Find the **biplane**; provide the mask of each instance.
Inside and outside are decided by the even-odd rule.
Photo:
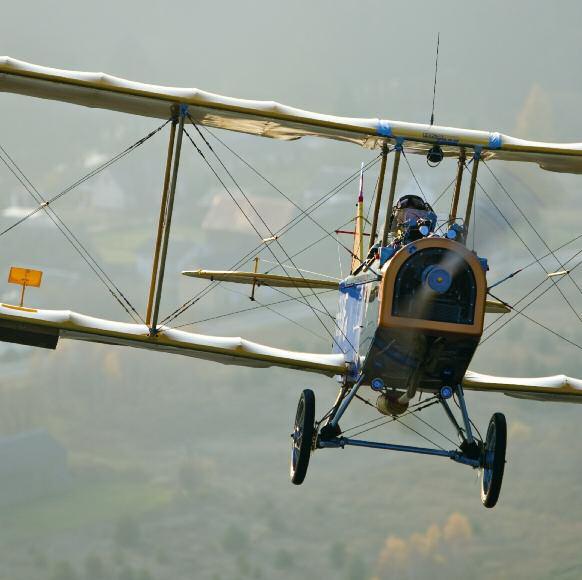
[[[0,304],[0,340],[55,350],[60,338],[126,346],[183,355],[227,364],[254,367],[281,367],[321,374],[336,379],[340,389],[331,409],[319,419],[316,415],[314,391],[306,389],[301,393],[291,439],[290,473],[293,484],[303,483],[312,453],[319,450],[355,446],[444,457],[481,471],[481,502],[490,509],[498,501],[505,464],[507,428],[503,413],[494,413],[483,438],[470,419],[464,391],[492,392],[541,401],[582,402],[582,381],[561,375],[538,378],[514,378],[483,375],[467,370],[483,335],[485,313],[508,313],[515,308],[493,296],[487,278],[488,262],[467,246],[479,167],[493,160],[536,163],[544,170],[582,174],[582,144],[560,144],[525,141],[500,133],[379,119],[347,118],[301,110],[273,102],[236,99],[198,90],[143,84],[103,74],[57,70],[4,57],[0,59],[0,91],[160,119],[170,128],[158,226],[145,317],[132,323],[101,319],[65,310],[38,309],[19,304]],[[284,288],[300,293],[304,300],[318,298],[317,290],[338,292],[338,314],[334,321],[333,351],[328,354],[296,352],[258,344],[244,339],[201,335],[173,328],[159,314],[182,146],[191,126],[204,136],[200,129],[214,128],[282,140],[313,137],[337,140],[379,151],[379,170],[371,222],[363,218],[363,169],[354,223],[350,273],[339,282],[319,277],[309,279],[297,268],[298,275],[261,273],[256,266],[245,271],[192,269],[181,274],[219,284],[246,284],[252,287],[251,299],[259,287]],[[459,439],[451,449],[378,442],[347,435],[339,425],[351,403],[372,396],[381,419],[398,419],[433,405],[440,405]],[[397,196],[400,159],[409,154],[423,155],[432,166],[449,156],[458,160],[448,215],[439,217],[421,195]],[[18,270],[12,274],[23,290],[33,273]],[[277,232],[271,232],[259,248],[282,245]],[[37,211],[51,212],[51,198],[40,197]],[[383,189],[389,160],[392,160],[387,197]],[[465,171],[470,175],[468,187],[462,182]],[[567,269],[548,276],[571,275]],[[251,253],[238,264],[253,262]],[[310,212],[299,207],[301,217]]]

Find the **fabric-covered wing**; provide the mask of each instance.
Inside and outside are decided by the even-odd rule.
[[[473,130],[386,120],[375,118],[349,118],[317,113],[282,105],[276,102],[239,99],[219,95],[192,88],[178,88],[139,83],[104,74],[61,70],[35,65],[7,57],[0,57],[0,91],[9,92],[150,117],[170,118],[172,105],[188,104],[190,113],[198,124],[273,138],[289,140],[307,136],[316,136],[355,143],[368,148],[376,148],[387,142],[394,143],[401,138],[405,151],[424,155],[435,142],[441,144],[445,155],[457,156],[461,147],[481,148],[484,159],[536,162],[544,169],[561,172],[582,173],[582,143],[561,144],[526,141],[496,132]]]
[[[47,348],[55,348],[60,337],[85,341],[147,349],[179,354],[227,364],[256,367],[277,366],[329,375],[345,374],[347,369],[343,354],[318,354],[294,352],[266,346],[235,337],[217,337],[190,333],[179,330],[160,328],[159,334],[154,337],[150,336],[146,325],[121,323],[87,316],[66,310],[37,310],[0,304],[0,341],[14,342]]]
[[[528,378],[515,378],[491,376],[469,371],[465,375],[463,386],[466,390],[500,392],[512,397],[545,401],[582,403],[582,380],[568,377],[564,375],[557,375],[548,377]]]
[[[222,281],[245,284],[255,284],[261,286],[299,288],[328,289],[339,290],[339,282],[331,280],[312,279],[301,277],[295,277],[283,275],[237,271],[227,271],[201,270],[183,271],[182,274],[186,276],[210,280],[211,281]]]

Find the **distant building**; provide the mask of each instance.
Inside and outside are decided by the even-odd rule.
[[[68,467],[67,450],[59,443],[45,430],[25,432],[9,437],[0,438],[0,505],[8,505],[18,503],[66,490],[70,484],[70,473]]]
[[[210,206],[202,224],[202,230],[234,234],[242,234],[256,237],[256,234],[242,212],[230,198],[222,194],[215,194],[211,200]],[[290,203],[279,198],[262,197],[251,195],[246,195],[252,205],[240,197],[236,199],[253,224],[266,235],[265,229],[258,217],[255,210],[268,225],[271,231],[276,232],[290,221],[294,212],[294,208]]]
[[[85,197],[87,205],[91,208],[107,210],[124,210],[127,206],[127,199],[124,189],[111,172],[106,171],[101,173],[89,184],[85,186],[87,194]]]
[[[204,268],[213,269],[227,269],[233,264],[233,259],[257,246],[260,241],[258,236],[247,219],[257,228],[261,236],[270,237],[268,231],[252,208],[256,210],[271,232],[276,233],[292,219],[299,212],[290,203],[275,197],[271,198],[262,196],[246,195],[252,203],[252,207],[239,195],[237,200],[247,216],[246,218],[229,196],[217,194],[212,197],[207,211],[202,221],[201,228],[208,240],[204,247],[198,249],[198,264],[191,259],[184,269]],[[240,269],[249,269],[253,267],[251,263],[245,265]],[[269,260],[274,259],[267,250],[265,254]],[[193,286],[190,279],[189,286]],[[262,272],[265,266],[261,265]]]

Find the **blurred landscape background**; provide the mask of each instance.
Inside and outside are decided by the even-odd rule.
[[[331,405],[337,385],[331,380],[297,371],[242,369],[164,354],[62,341],[55,352],[0,343],[0,580],[130,580],[338,578],[344,580],[443,578],[447,579],[582,578],[579,538],[582,528],[582,441],[579,435],[582,409],[572,405],[520,401],[499,395],[469,394],[467,400],[475,422],[483,432],[493,411],[504,411],[509,423],[508,462],[499,504],[493,511],[482,508],[476,472],[444,460],[351,449],[315,453],[304,486],[293,487],[288,479],[289,433],[301,389],[314,388],[320,415]],[[1,54],[45,66],[106,73],[146,83],[197,88],[235,97],[270,100],[328,114],[429,122],[437,31],[441,36],[435,123],[501,132],[530,140],[582,142],[581,5],[577,2],[400,3],[331,1],[178,2],[62,2],[9,3],[0,22]],[[130,155],[57,201],[55,209],[141,313],[145,308],[167,144],[167,127]],[[159,121],[1,93],[0,142],[35,186],[47,196],[54,195],[160,125]],[[162,308],[164,316],[202,289],[206,283],[179,275],[186,268],[227,269],[258,244],[257,237],[192,147],[184,143]],[[43,287],[26,291],[26,304],[127,321],[127,316],[44,214],[39,214],[1,236],[0,275],[14,265],[44,270]],[[284,348],[325,353],[331,350],[330,339],[306,307],[294,302],[220,318],[213,317],[283,298],[261,287],[253,304],[245,288],[222,285],[172,323],[194,332],[246,338]],[[312,139],[284,142],[214,131],[301,207],[307,207],[379,154],[352,145]],[[491,168],[552,249],[582,234],[580,211],[581,177],[548,173],[534,165],[491,162]],[[470,368],[478,372],[511,376],[582,375],[579,349],[519,316],[482,345]],[[471,245],[489,260],[491,283],[533,260],[480,189]],[[299,211],[218,143],[215,149],[274,230],[295,217]],[[423,157],[409,158],[400,173],[398,194],[418,193],[417,180],[430,202],[436,200],[454,177],[454,159],[430,170]],[[554,288],[527,310],[529,316],[580,344],[580,321]],[[338,278],[348,269],[348,256],[330,237],[294,259],[299,267]],[[0,166],[0,230],[4,230],[36,205],[4,166]],[[538,257],[548,252],[488,171],[479,172],[483,188]],[[352,182],[312,215],[329,231],[353,218],[358,183]],[[498,288],[498,296],[511,303],[529,292],[545,275],[537,265]],[[281,239],[291,256],[323,236],[307,219]],[[386,441],[419,442],[395,424],[370,433]],[[582,297],[570,279],[559,283],[578,315],[582,310]],[[365,173],[365,202],[371,201],[378,173],[378,163]],[[345,419],[346,427],[373,417],[362,404]],[[19,288],[1,283],[0,302],[17,303]],[[582,248],[579,240],[558,254],[566,261]],[[438,410],[430,409],[422,417],[446,428]],[[448,194],[434,206],[441,215],[448,213]],[[272,267],[270,253],[261,252],[261,270]],[[549,270],[561,269],[550,257],[543,262]],[[323,299],[334,314],[334,294]],[[579,269],[572,278],[582,285]]]

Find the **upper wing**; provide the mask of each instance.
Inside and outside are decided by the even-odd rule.
[[[548,377],[528,378],[520,378],[498,377],[467,371],[463,383],[463,387],[468,390],[500,392],[513,397],[545,401],[582,403],[582,380],[568,377],[564,375],[557,375]]]
[[[101,73],[89,73],[48,68],[0,56],[0,91],[10,92],[133,114],[168,119],[171,115],[171,107],[177,104],[188,104],[190,113],[197,123],[214,127],[279,139],[291,140],[310,135],[351,142],[370,148],[380,147],[384,143],[402,139],[405,151],[423,154],[435,143],[441,144],[445,155],[458,155],[460,147],[482,148],[484,158],[536,162],[544,169],[561,172],[582,173],[582,143],[562,144],[526,141],[499,133],[368,118],[349,118],[311,112],[287,106],[271,101],[258,101],[232,98],[191,88],[166,87],[130,81]]]
[[[69,311],[39,310],[0,304],[0,340],[55,349],[59,338],[66,338],[101,343],[134,347],[180,354],[227,364],[257,367],[277,366],[320,373],[331,376],[346,373],[347,368],[343,354],[318,354],[294,352],[262,345],[236,337],[217,337],[190,333],[179,330],[161,328],[157,336],[151,336],[146,325],[122,323],[86,316]]]

